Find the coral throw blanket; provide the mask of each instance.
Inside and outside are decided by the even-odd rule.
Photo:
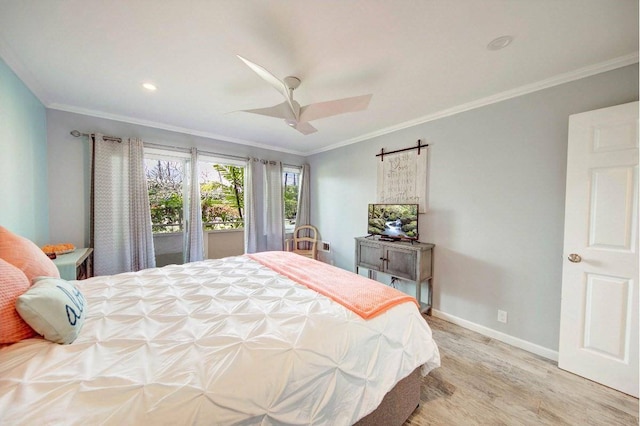
[[[270,251],[251,254],[247,254],[247,256],[280,274],[285,276],[327,297],[344,306],[365,319],[372,318],[401,303],[410,302],[417,304],[416,299],[393,288],[351,272],[311,259],[289,252]]]

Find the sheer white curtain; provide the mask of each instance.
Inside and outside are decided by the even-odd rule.
[[[304,163],[300,175],[300,183],[297,203],[296,222],[296,226],[306,225],[310,225],[310,188],[309,165]],[[308,242],[304,242],[298,247],[305,249],[310,249],[312,245]],[[299,236],[310,236],[310,231],[308,230],[302,230]]]
[[[191,262],[203,260],[203,230],[201,212],[201,202],[199,178],[198,157],[198,152],[196,148],[192,148],[189,166],[189,192],[188,211],[186,217],[186,227],[184,235],[184,262]]]
[[[245,180],[245,252],[250,253],[272,250],[284,250],[284,210],[282,166],[281,162],[267,161],[251,159],[248,165]]]
[[[263,168],[264,178],[264,220],[265,250],[275,250],[282,251],[284,248],[284,205],[283,182],[283,174],[282,163],[270,161],[265,163]]]
[[[107,275],[143,269],[155,266],[155,259],[147,185],[144,170],[143,142],[138,139],[123,140],[121,143],[103,139],[103,135],[95,134],[93,144],[91,211],[91,237],[94,250],[94,275]]]
[[[310,168],[308,164],[303,164],[300,176],[300,183],[297,203],[296,224],[297,226],[310,224],[310,179],[309,172]]]
[[[245,210],[244,221],[244,227],[245,253],[254,253],[259,252],[259,236],[257,223],[258,221],[257,214],[258,208],[261,208],[261,200],[254,195],[259,192],[259,181],[261,184],[260,166],[259,162],[249,158],[245,173],[244,196],[245,196],[244,203]]]

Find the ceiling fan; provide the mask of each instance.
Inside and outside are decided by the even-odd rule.
[[[288,76],[281,80],[276,77],[263,67],[237,55],[251,69],[286,98],[283,103],[270,107],[246,110],[244,112],[263,115],[283,119],[287,125],[306,135],[313,133],[317,131],[309,122],[315,120],[350,112],[360,111],[366,109],[373,94],[371,94],[310,104],[302,107],[293,98],[293,91],[299,87],[301,80],[293,76]]]

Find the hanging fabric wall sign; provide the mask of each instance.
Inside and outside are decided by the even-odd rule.
[[[428,208],[428,154],[427,145],[422,145],[418,139],[418,146],[385,153],[383,149],[377,156],[382,158],[378,163],[377,180],[378,202],[391,204],[404,203],[419,204],[419,213],[425,213]]]

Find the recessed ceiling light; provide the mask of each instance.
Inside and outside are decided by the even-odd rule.
[[[513,41],[513,37],[509,35],[505,35],[492,40],[487,46],[487,50],[491,50],[493,51],[502,49],[506,47]]]
[[[146,82],[148,83],[142,83],[142,87],[149,91],[156,91],[157,89],[157,88],[154,84]]]

